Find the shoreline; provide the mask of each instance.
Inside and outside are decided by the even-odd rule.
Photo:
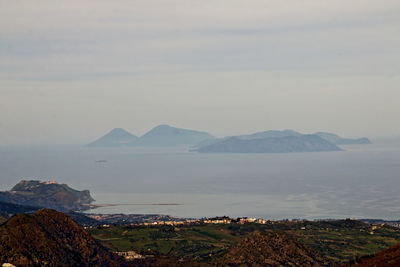
[[[106,207],[126,206],[179,206],[184,204],[176,203],[106,203],[104,204],[93,204],[89,205],[89,209],[94,209]]]

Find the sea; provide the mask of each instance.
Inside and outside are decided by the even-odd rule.
[[[189,151],[188,147],[160,148],[92,148],[79,146],[27,147],[0,147],[0,190],[10,190],[19,180],[56,180],[78,190],[89,189],[98,207],[87,212],[94,213],[161,214],[185,218],[198,218],[218,216],[251,217],[270,219],[299,219],[376,218],[394,220],[400,220],[400,142],[379,142],[369,145],[353,145],[341,146],[345,151],[308,153],[246,154],[203,154]]]

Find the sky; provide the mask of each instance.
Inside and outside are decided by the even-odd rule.
[[[139,136],[159,124],[206,131],[217,136],[242,134],[273,129],[293,129],[301,132],[330,131],[348,137],[400,136],[400,89],[400,1],[396,0],[282,0],[145,0],[68,0],[9,1],[0,0],[0,145],[39,144],[77,144],[90,142],[115,127],[121,127]]]

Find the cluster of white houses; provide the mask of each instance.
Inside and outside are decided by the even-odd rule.
[[[125,260],[132,261],[136,259],[140,259],[144,258],[144,256],[134,251],[125,251],[121,252],[116,252],[116,254],[120,256],[125,258]]]
[[[141,225],[147,226],[158,225],[175,225],[173,226],[180,225],[201,224],[223,224],[240,223],[238,224],[252,223],[265,224],[269,222],[268,220],[257,218],[253,218],[243,217],[235,219],[228,217],[224,216],[222,217],[205,218],[199,219],[190,219],[174,221],[163,221],[145,222],[138,224]]]

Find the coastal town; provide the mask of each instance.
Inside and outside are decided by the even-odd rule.
[[[250,218],[246,217],[232,218],[226,216],[207,218],[196,219],[192,218],[176,218],[166,215],[157,215],[123,214],[85,214],[90,218],[104,223],[99,226],[104,227],[108,227],[112,225],[119,225],[142,226],[151,226],[166,225],[175,226],[184,225],[215,224],[224,224],[239,223],[237,224],[253,223],[262,224],[273,223],[273,221],[260,218]]]
[[[298,219],[294,218],[292,219],[270,220],[262,218],[242,217],[233,218],[226,216],[221,216],[206,218],[178,218],[167,215],[153,214],[85,214],[86,216],[99,222],[99,226],[104,227],[108,227],[112,225],[148,226],[158,226],[163,225],[178,226],[180,225],[185,226],[192,225],[215,224],[245,224],[247,223],[264,224],[303,222],[307,222],[310,220],[304,219]],[[347,218],[347,220],[361,221],[370,225],[390,226],[396,228],[400,228],[400,221],[395,221],[375,219],[365,219]],[[335,221],[335,219],[325,219],[323,220],[313,220],[316,221]]]

